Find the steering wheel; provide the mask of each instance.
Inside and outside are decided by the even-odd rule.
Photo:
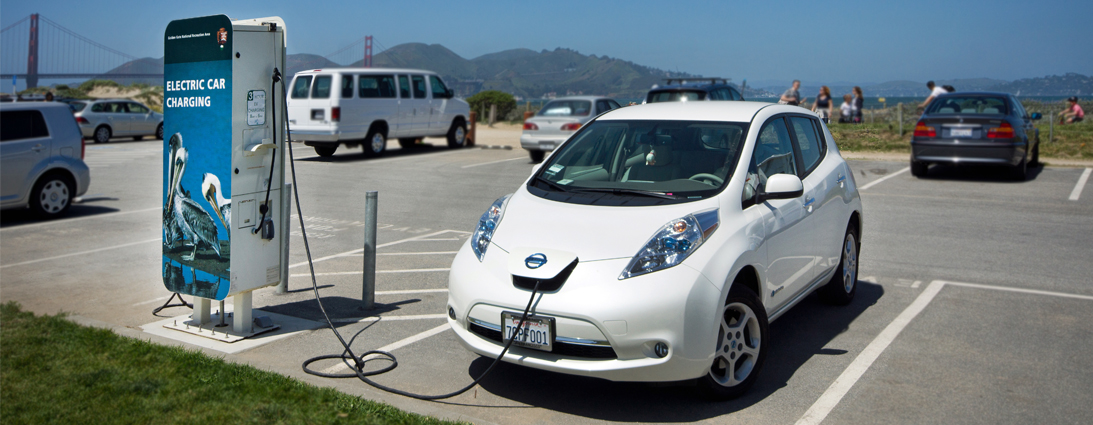
[[[706,173],[699,173],[689,177],[689,180],[693,180],[708,184],[712,186],[721,185],[724,181],[722,178],[712,174]],[[714,182],[712,185],[710,181]]]

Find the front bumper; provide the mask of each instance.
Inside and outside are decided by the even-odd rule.
[[[719,290],[699,272],[685,264],[645,275],[619,281],[618,276],[631,259],[620,259],[580,262],[560,290],[538,296],[533,310],[533,314],[555,318],[555,352],[549,352],[513,346],[503,361],[549,371],[620,381],[663,382],[697,378],[707,373],[712,362],[718,330],[717,309],[721,296]],[[455,319],[449,318],[449,324],[467,349],[484,356],[497,357],[503,349],[497,334],[484,335],[483,329],[500,329],[500,311],[522,312],[532,291],[515,287],[507,268],[508,254],[496,245],[491,245],[481,263],[465,244],[453,263],[449,278],[449,307],[455,311]],[[652,349],[659,341],[669,345],[669,354],[661,359]]]
[[[935,139],[931,140],[911,140],[912,160],[933,163],[973,163],[984,164],[1017,165],[1024,159],[1026,148],[1026,143],[1022,141],[1016,142],[994,142],[942,139]]]

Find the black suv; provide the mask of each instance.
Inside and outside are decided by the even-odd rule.
[[[672,78],[666,79],[666,83],[663,87],[655,85],[648,93],[643,103],[669,102],[685,100],[690,101],[703,101],[707,100],[716,101],[741,101],[745,100],[737,88],[729,84],[727,79],[721,78]]]

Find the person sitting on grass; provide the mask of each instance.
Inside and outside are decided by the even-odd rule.
[[[1084,111],[1078,103],[1078,99],[1075,95],[1067,99],[1069,106],[1060,115],[1060,124],[1072,124],[1078,122],[1083,121],[1084,117]]]

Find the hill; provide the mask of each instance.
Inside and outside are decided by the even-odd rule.
[[[1093,77],[1075,73],[1068,73],[1062,76],[1051,76],[1035,78],[1021,79],[1011,82],[1004,82],[991,87],[990,90],[1006,92],[1026,96],[1056,96],[1083,95],[1088,96],[1093,93]]]
[[[125,63],[91,79],[111,80],[118,79],[112,76],[112,74],[163,74],[164,70],[164,64],[162,56],[161,58],[142,58]],[[163,78],[122,78],[127,84],[140,83],[156,86],[163,84]]]

